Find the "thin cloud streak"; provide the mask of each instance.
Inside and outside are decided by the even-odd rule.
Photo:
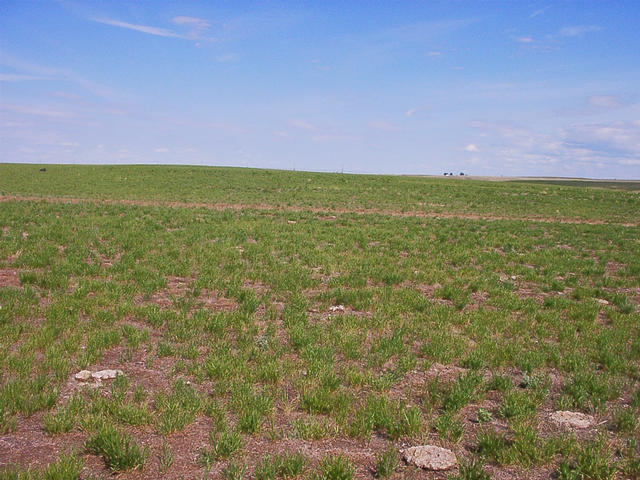
[[[56,118],[60,119],[65,118],[73,118],[77,116],[73,113],[64,111],[54,110],[43,108],[24,105],[9,104],[5,104],[1,106],[2,109],[21,114],[52,118]]]
[[[209,29],[211,25],[206,19],[199,18],[186,16],[173,17],[172,22],[177,25],[184,26],[190,28],[190,30],[186,36],[193,39],[199,39],[203,33]]]
[[[562,37],[570,37],[568,38],[576,37],[580,37],[587,33],[594,32],[602,30],[602,28],[598,26],[594,25],[587,25],[589,26],[581,25],[575,26],[567,26],[560,29],[559,34]]]
[[[20,74],[12,74],[0,73],[0,82],[16,82],[27,81],[48,80],[51,78],[47,77],[30,75]]]
[[[415,107],[410,109],[406,111],[404,115],[407,117],[411,117],[420,112],[423,112],[431,110],[431,106],[421,106],[419,107]]]
[[[546,7],[541,8],[533,12],[529,17],[531,19],[543,14],[544,13],[550,8],[550,6],[546,6]]]
[[[596,107],[603,108],[607,109],[620,107],[621,103],[617,97],[609,95],[596,95],[590,96],[587,100],[590,105]]]
[[[177,38],[187,38],[183,36],[163,28],[134,24],[106,18],[91,18],[92,21],[103,24],[132,30],[152,35],[164,37]]]
[[[108,100],[113,100],[116,95],[114,91],[110,88],[96,83],[65,69],[46,66],[35,64],[5,53],[0,54],[0,65],[16,70],[21,71],[17,75],[40,77],[39,80],[52,80],[72,82],[95,95]]]

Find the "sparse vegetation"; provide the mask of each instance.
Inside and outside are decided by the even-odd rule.
[[[298,476],[305,469],[306,460],[304,456],[298,453],[290,453],[292,454],[274,455],[275,456],[267,455],[255,468],[254,475],[257,480],[274,480],[280,478],[292,478]]]
[[[354,469],[349,460],[344,455],[335,455],[333,456],[327,456],[321,461],[318,472],[311,477],[315,480],[349,480],[353,479]]]
[[[102,456],[107,467],[114,472],[120,472],[136,468],[141,469],[148,454],[148,450],[140,448],[136,442],[131,439],[129,435],[109,426],[105,426],[100,429],[89,437],[85,442],[85,446],[88,452]]]
[[[14,465],[6,467],[0,467],[0,479],[10,480],[78,480],[85,462],[74,453],[68,454],[62,453],[56,461],[49,464],[42,469],[29,468],[24,470]]]
[[[398,465],[398,455],[396,449],[392,447],[390,447],[385,450],[381,452],[376,456],[375,471],[375,476],[378,478],[386,478],[390,476],[396,469]]]
[[[493,468],[536,469],[537,476],[551,478],[634,478],[638,471],[640,387],[640,258],[638,254],[640,198],[636,193],[533,183],[450,182],[438,179],[317,174],[247,170],[158,167],[47,167],[47,176],[31,182],[26,166],[0,165],[1,195],[74,196],[88,201],[2,199],[0,222],[0,437],[25,439],[24,424],[33,425],[61,452],[70,444],[84,453],[102,456],[107,467],[121,476],[175,475],[185,464],[177,438],[189,439],[196,451],[186,478],[212,472],[224,477],[348,479],[363,472],[396,479],[400,448],[435,440],[465,459],[451,478],[484,479]],[[33,469],[23,460],[31,454],[43,466],[38,448],[9,450],[0,478],[76,478],[83,464],[77,455],[62,456],[48,467]],[[550,421],[553,410],[575,410],[594,417],[594,428],[579,435]],[[280,445],[300,444],[318,450],[331,442],[349,447],[324,458],[279,452]],[[101,382],[75,380],[74,373],[109,368],[125,373]],[[363,461],[373,439],[387,446],[365,465]],[[255,460],[247,456],[256,448],[265,448]]]

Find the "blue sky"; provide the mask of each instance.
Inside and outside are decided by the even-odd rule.
[[[0,158],[10,162],[100,163],[165,163],[373,173],[438,174],[447,171],[481,175],[522,175],[640,179],[640,2],[480,1],[362,1],[310,2],[176,1],[2,1],[0,5]]]

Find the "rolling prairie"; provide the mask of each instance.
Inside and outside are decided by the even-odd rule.
[[[496,182],[457,178],[351,175],[206,167],[2,165],[0,172],[0,479],[23,478],[176,478],[305,478],[324,479],[379,478],[532,478],[591,479],[640,477],[640,200],[634,186],[616,188],[608,183]],[[427,443],[453,450],[459,465],[445,472],[425,471],[402,461],[402,450]],[[583,428],[556,421],[558,412],[573,412],[586,421]],[[95,378],[104,370],[114,370],[112,378]]]

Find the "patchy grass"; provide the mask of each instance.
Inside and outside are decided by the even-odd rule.
[[[141,470],[148,454],[148,450],[140,448],[137,443],[130,438],[128,434],[121,432],[114,428],[109,426],[105,426],[87,438],[85,446],[88,452],[102,456],[107,467],[114,472],[120,472],[136,468]]]
[[[0,165],[0,189],[4,194],[61,195],[71,191],[93,202],[2,200],[0,216],[0,466],[6,478],[47,478],[46,468],[70,471],[50,478],[72,478],[80,457],[54,459],[43,444],[64,452],[68,445],[99,457],[122,478],[192,477],[319,478],[418,478],[419,470],[396,464],[402,445],[437,443],[454,450],[462,462],[451,478],[484,478],[490,472],[534,470],[539,478],[631,478],[638,473],[640,396],[640,231],[637,224],[640,204],[636,193],[564,186],[395,177],[367,177],[225,169],[121,167],[52,167],[32,182],[27,166]],[[592,416],[595,424],[586,430],[565,429],[549,420],[553,410],[575,410]],[[94,372],[110,367],[125,374],[102,382],[76,380],[74,374],[84,369]],[[101,180],[93,191],[82,185],[92,174]]]

